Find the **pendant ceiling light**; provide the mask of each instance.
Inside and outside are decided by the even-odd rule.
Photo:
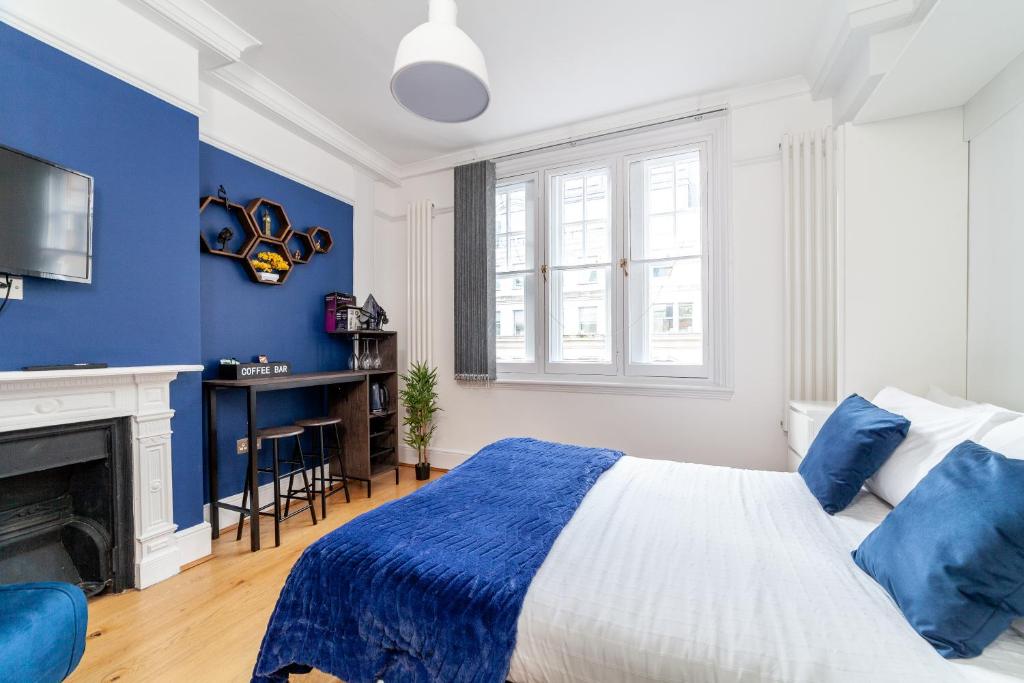
[[[490,101],[488,78],[484,56],[472,39],[456,25],[457,8],[455,0],[429,0],[429,19],[405,36],[398,47],[391,83],[392,95],[404,108],[424,118],[442,122],[464,122],[476,118],[486,110]]]

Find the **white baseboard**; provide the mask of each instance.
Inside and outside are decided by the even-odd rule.
[[[170,542],[162,549],[149,552],[136,566],[135,585],[141,590],[167,579],[179,573],[181,565],[179,549],[176,542]]]
[[[429,461],[433,467],[448,470],[453,469],[467,460],[474,453],[452,450],[429,448],[428,453]],[[415,464],[417,460],[416,450],[406,445],[402,445],[399,450],[399,456],[400,462],[408,464]]]
[[[203,522],[194,526],[175,533],[179,551],[179,566],[183,566],[212,554],[211,525],[207,522]]]
[[[219,514],[219,531],[237,525],[239,521],[239,514],[230,510],[220,509]],[[262,504],[273,500],[273,481],[259,486],[259,498]],[[243,493],[240,492],[231,496],[222,498],[219,502],[237,506],[241,506]],[[208,527],[210,518],[210,506],[207,502],[203,509],[203,517]],[[280,479],[282,486],[282,490],[286,490],[288,474],[284,474]],[[306,475],[312,479],[314,468],[309,468]],[[330,475],[330,466],[328,465],[326,474]],[[319,491],[318,485],[314,482],[314,489]],[[297,471],[296,477],[300,476]]]

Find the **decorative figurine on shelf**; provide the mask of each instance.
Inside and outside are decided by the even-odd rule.
[[[380,330],[389,320],[385,311],[376,301],[372,294],[368,296],[360,310],[360,319],[364,329],[371,330]]]
[[[235,236],[231,228],[226,226],[218,233],[217,240],[220,246],[220,251],[226,251],[228,242]]]
[[[262,216],[264,231],[267,236],[272,236],[272,219],[269,211],[265,206],[263,210]]]
[[[262,282],[279,282],[282,273],[290,269],[290,265],[282,255],[276,252],[264,251],[257,254],[250,262],[258,278]]]
[[[319,240],[314,240],[313,243],[314,248],[315,252],[320,253],[325,253],[325,252]]]
[[[222,184],[218,186],[217,192],[217,196],[219,200],[224,201],[225,205],[230,203],[230,200],[228,198],[225,187]]]
[[[301,250],[299,249],[295,249],[293,256],[296,260],[301,260]]]

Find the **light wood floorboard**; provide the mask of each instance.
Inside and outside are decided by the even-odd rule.
[[[89,602],[89,629],[84,658],[74,674],[68,679],[71,683],[114,682],[147,682],[222,683],[249,681],[266,625],[288,573],[304,548],[320,537],[366,511],[414,491],[426,482],[416,482],[412,468],[400,467],[401,481],[398,486],[384,477],[374,482],[374,498],[365,498],[365,489],[357,483],[350,487],[353,501],[347,505],[341,492],[328,499],[328,518],[313,526],[308,514],[293,517],[282,524],[282,546],[274,548],[272,519],[261,519],[262,550],[249,553],[248,533],[237,543],[233,531],[224,533],[213,545],[213,558],[148,589],[97,598]],[[316,672],[306,676],[292,676],[293,681],[304,683],[324,683],[338,679]]]

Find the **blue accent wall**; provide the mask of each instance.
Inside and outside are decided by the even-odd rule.
[[[199,319],[200,264],[197,246],[198,118],[0,23],[0,142],[95,177],[93,283],[88,285],[26,277],[24,301],[10,302],[0,319],[0,369],[13,370],[28,365],[96,361],[117,365],[196,363],[201,359]],[[172,385],[174,477],[175,519],[181,529],[202,522],[201,398],[199,373],[182,374]]]
[[[353,210],[352,206],[202,142],[199,147],[200,195],[215,194],[219,185],[223,185],[232,201],[244,205],[254,198],[267,197],[283,205],[294,229],[303,231],[314,225],[330,229],[334,245],[328,254],[315,254],[308,264],[297,264],[286,282],[280,286],[253,284],[240,261],[204,253],[200,260],[202,357],[208,379],[217,375],[219,359],[232,356],[247,363],[260,354],[292,363],[294,373],[347,369],[350,345],[328,336],[323,329],[323,296],[332,291],[352,291],[353,242],[352,238]],[[219,454],[218,499],[242,491],[246,458],[235,454],[236,439],[245,438],[245,404],[242,392],[221,392],[218,404]],[[257,404],[260,427],[289,423],[299,418],[320,415],[325,409],[323,394],[318,389],[260,393]],[[203,231],[213,236],[225,222],[224,213],[211,211],[200,220]]]
[[[230,355],[247,361],[257,353],[292,362],[296,372],[346,368],[350,346],[323,333],[323,295],[352,289],[352,206],[198,141],[198,118],[0,23],[0,143],[88,174],[95,178],[93,284],[85,285],[26,277],[24,301],[11,302],[0,316],[0,371],[29,365],[97,361],[118,365],[204,363],[207,377],[214,376],[218,359]],[[222,183],[236,202],[264,195],[284,205],[296,229],[319,224],[332,230],[334,250],[297,267],[283,287],[251,283],[239,261],[199,253],[197,207],[199,195],[213,194]],[[207,493],[204,474],[202,393],[199,373],[186,373],[172,383],[174,520],[182,529],[200,523]],[[234,440],[245,435],[242,397],[224,395],[220,404],[221,461],[219,498],[242,490],[244,460],[234,454]],[[261,426],[286,422],[324,410],[322,396],[313,390],[264,394],[259,400]]]

